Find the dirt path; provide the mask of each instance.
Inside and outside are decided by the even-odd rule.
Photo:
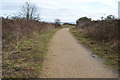
[[[93,58],[92,55],[89,50],[88,50],[78,43],[76,39],[74,39],[74,38],[68,30],[68,28],[64,28],[60,30],[53,36],[53,37],[50,43],[50,47],[45,61],[44,62],[44,66],[43,73],[42,77],[47,78],[117,78],[117,74],[113,72],[114,71],[106,66],[107,65],[102,64],[101,60],[97,59],[98,58]]]

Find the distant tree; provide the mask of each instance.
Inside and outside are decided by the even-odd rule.
[[[36,20],[41,19],[39,17],[38,10],[37,6],[29,3],[27,1],[26,4],[22,6],[21,12],[19,14],[20,17],[25,18],[28,20],[29,19],[36,19],[34,20],[38,19]]]
[[[70,23],[65,23],[62,25],[70,25]]]
[[[20,17],[18,16],[12,16],[11,19],[20,19]]]
[[[104,17],[101,17],[101,20],[104,20]]]
[[[78,25],[80,21],[81,22],[91,21],[91,18],[83,17],[79,18],[76,22],[77,26]]]
[[[55,19],[55,27],[60,27],[60,19]]]
[[[113,15],[108,15],[106,18],[106,20],[115,20],[115,16]]]

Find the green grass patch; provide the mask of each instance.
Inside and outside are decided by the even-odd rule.
[[[9,51],[3,50],[3,77],[6,78],[38,78],[36,77],[40,76],[42,68],[42,64],[44,60],[44,56],[45,56],[48,50],[48,44],[51,38],[54,34],[54,33],[60,29],[57,28],[55,29],[54,29],[40,33],[41,34],[35,34],[31,35],[27,38],[19,42],[18,46],[17,47],[14,51],[10,50]]]
[[[72,28],[71,27],[70,32],[75,36],[76,40],[77,38],[79,42],[84,45],[88,48],[90,48],[92,52],[98,55],[100,55],[98,56],[107,60],[104,62],[104,63],[108,65],[110,65],[117,69],[118,69],[118,51],[110,47],[112,45],[109,45],[106,43],[101,42],[93,38],[88,37],[85,33],[78,31],[76,30],[78,29]]]

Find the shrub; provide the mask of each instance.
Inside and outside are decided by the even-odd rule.
[[[10,45],[14,46],[13,45],[13,44],[16,45],[16,43],[20,41],[22,39],[26,37],[29,37],[29,35],[37,33],[41,33],[42,32],[50,29],[55,28],[55,25],[51,23],[40,22],[35,20],[18,19],[7,19],[3,18],[2,21],[2,30],[3,34],[2,32],[3,37],[2,35],[3,43],[3,49],[7,49],[8,45],[10,49]]]
[[[95,38],[96,40],[101,41],[106,43],[110,43],[116,47],[120,46],[120,44],[117,43],[120,43],[120,39],[118,39],[118,36],[120,36],[119,31],[120,27],[119,29],[118,22],[119,24],[120,20],[104,20],[100,21],[89,21],[79,22],[76,28],[77,29],[80,31],[81,29],[83,33],[84,33],[89,37]]]

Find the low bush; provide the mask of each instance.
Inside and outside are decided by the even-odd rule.
[[[84,33],[89,37],[94,38],[99,41],[101,41],[107,43],[112,43],[110,44],[117,48],[120,46],[118,43],[120,42],[120,39],[119,41],[118,36],[120,36],[119,31],[118,27],[119,28],[118,24],[120,21],[120,20],[104,20],[102,21],[89,21],[81,23],[78,25],[77,24],[76,30],[77,28],[80,32],[80,30]]]

